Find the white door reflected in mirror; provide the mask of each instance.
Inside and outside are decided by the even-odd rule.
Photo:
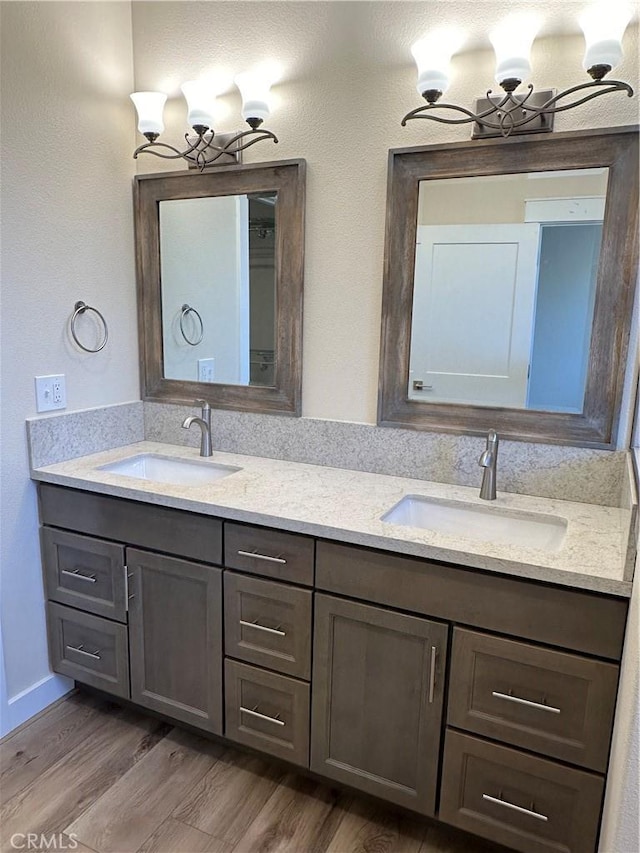
[[[408,397],[415,400],[581,413],[586,383],[608,169],[588,169],[424,181],[420,184]]]
[[[274,385],[276,356],[275,317],[276,192],[257,194],[164,200],[159,203],[160,249],[164,378],[238,385]]]

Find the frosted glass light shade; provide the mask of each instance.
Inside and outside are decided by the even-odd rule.
[[[211,91],[208,85],[201,81],[188,81],[181,85],[181,89],[187,102],[188,112],[188,122],[191,127],[200,126],[204,126],[208,128],[212,128],[214,124],[214,113],[216,97]]]
[[[254,119],[264,121],[270,114],[269,98],[271,83],[270,79],[252,72],[245,72],[235,76],[235,83],[241,94],[243,102],[242,109],[242,115],[245,120]]]
[[[537,25],[531,21],[527,21],[520,18],[507,20],[494,29],[489,36],[495,51],[496,61],[495,79],[500,85],[504,81],[513,79],[523,81],[528,78],[531,72],[530,53],[532,44],[538,29]]]
[[[450,64],[452,55],[462,46],[463,34],[457,31],[440,31],[429,34],[412,45],[411,51],[417,65],[418,73],[417,91],[421,95],[427,91],[434,90],[444,93],[450,85]]]
[[[621,42],[627,25],[631,16],[629,8],[625,5],[607,4],[600,4],[592,7],[583,14],[579,21],[585,37],[586,48],[582,66],[587,70],[594,66],[605,65],[613,68],[619,64],[623,56],[622,46]]]
[[[138,130],[143,134],[151,133],[160,135],[164,131],[163,114],[163,109],[168,95],[160,92],[137,92],[130,95],[130,96],[136,108],[138,116]]]

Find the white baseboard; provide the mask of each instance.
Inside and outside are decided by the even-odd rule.
[[[73,680],[57,675],[49,674],[38,682],[10,698],[4,708],[0,709],[0,737],[4,736],[60,698],[73,689],[74,684]]]

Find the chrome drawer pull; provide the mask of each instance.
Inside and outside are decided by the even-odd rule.
[[[493,691],[492,694],[493,697],[501,699],[545,711],[558,714],[561,713],[561,709],[556,707],[528,700],[515,696],[509,694],[505,694],[497,691]]]
[[[61,572],[62,575],[66,575],[92,583],[96,583],[96,575],[83,575],[78,568],[72,571],[63,569]]]
[[[435,686],[436,664],[437,648],[434,646],[431,647],[430,671],[430,675],[428,697],[428,702],[433,704]]]
[[[282,564],[286,564],[287,560],[280,557],[276,557],[265,555],[260,554],[254,551],[250,552],[242,550],[238,550],[237,554],[241,556],[250,557],[260,560]]]
[[[489,801],[489,802],[503,806],[507,808],[537,819],[546,822],[548,821],[548,817],[538,812],[521,807],[502,799],[493,797],[483,793],[482,796],[483,800]]]
[[[250,622],[243,620],[239,620],[239,624],[245,627],[251,627],[265,632],[283,637],[285,637],[287,633],[277,628],[272,628],[261,625],[256,622]]]
[[[98,650],[94,653],[88,652],[84,649],[82,643],[79,647],[75,647],[68,645],[66,647],[67,650],[73,651],[96,660],[102,660]]]
[[[260,719],[266,721],[282,726],[286,725],[285,721],[279,719],[279,715],[275,717],[268,716],[259,712],[254,709],[249,709],[242,706],[240,708],[241,712]]]

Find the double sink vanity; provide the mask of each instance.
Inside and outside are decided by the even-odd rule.
[[[144,442],[37,469],[51,657],[54,670],[152,711],[283,760],[321,776],[521,851],[594,851],[597,843],[630,588],[625,576],[625,516],[619,509],[503,493],[492,503],[479,500],[477,489],[221,452],[202,460],[195,449]]]
[[[374,441],[417,465],[419,480],[349,469],[337,447],[346,435],[355,467],[368,462],[366,439],[355,424],[299,426],[297,457],[322,463],[281,461],[264,440],[302,413],[302,326],[306,163],[300,160],[136,176],[134,189],[142,400],[164,418],[172,406],[203,399],[203,418],[184,418],[202,429],[204,460],[192,449],[146,440],[71,460],[33,467],[38,480],[52,669],[99,690],[344,785],[525,853],[593,853],[597,848],[631,584],[630,511],[615,504],[619,481],[604,506],[522,495],[524,466],[536,494],[564,495],[562,481],[582,451],[572,493],[589,502],[590,451],[616,451],[619,441],[637,253],[638,128],[622,127],[389,151],[377,425],[404,431]],[[505,438],[553,445],[553,488],[540,488],[533,446],[511,454],[511,486],[494,498],[497,437],[491,433],[480,463],[485,469],[482,491],[457,484],[464,461],[446,438],[485,435],[493,428]],[[246,454],[211,452],[210,407],[250,418]],[[313,456],[303,445],[311,430],[331,436],[335,446]],[[432,458],[423,465],[416,430],[432,432]],[[139,436],[153,436],[154,417],[145,410]],[[370,463],[367,470],[396,472],[400,466]]]

